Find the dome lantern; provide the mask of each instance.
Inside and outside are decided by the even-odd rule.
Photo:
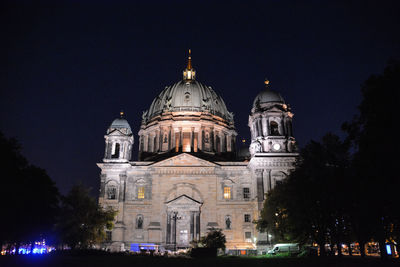
[[[183,78],[186,82],[190,82],[191,80],[195,80],[196,73],[192,66],[191,57],[191,49],[189,49],[188,63],[186,68],[183,72]]]

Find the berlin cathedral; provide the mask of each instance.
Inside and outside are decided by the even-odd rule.
[[[298,155],[296,143],[292,130],[293,113],[280,94],[270,88],[269,82],[265,80],[265,87],[255,98],[250,111],[248,123],[251,134],[251,142],[249,147],[237,149],[236,139],[237,135],[233,118],[233,113],[229,112],[223,99],[211,87],[197,81],[189,50],[187,66],[183,73],[183,78],[172,86],[168,86],[156,96],[148,109],[143,112],[141,125],[138,134],[138,161],[131,161],[131,153],[134,142],[132,128],[122,114],[111,123],[105,135],[105,152],[103,162],[96,164],[101,170],[99,204],[105,208],[112,208],[118,211],[112,231],[107,232],[107,238],[103,246],[112,251],[129,250],[135,244],[153,244],[160,248],[173,250],[190,247],[190,242],[198,239],[212,229],[220,229],[226,235],[226,249],[255,249],[269,242],[270,235],[258,232],[253,221],[257,219],[262,208],[265,195],[278,181],[284,179],[294,169],[296,159]]]

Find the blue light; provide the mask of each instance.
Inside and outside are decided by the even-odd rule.
[[[388,243],[386,246],[387,253],[388,255],[392,255],[391,247]]]

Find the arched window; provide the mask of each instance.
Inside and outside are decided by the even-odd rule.
[[[137,214],[136,221],[136,229],[143,229],[143,224],[144,220],[143,215],[139,214],[138,216]]]
[[[280,135],[278,127],[278,123],[274,121],[271,121],[270,124],[270,134],[273,136],[278,136]]]
[[[107,196],[107,199],[116,199],[116,197],[117,189],[115,185],[108,185],[107,188],[106,192]]]
[[[116,143],[114,147],[114,152],[113,150],[112,158],[119,158],[120,152],[120,144],[118,143]]]

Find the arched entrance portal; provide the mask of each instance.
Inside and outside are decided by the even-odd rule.
[[[166,203],[167,211],[166,248],[169,249],[174,250],[182,248],[186,248],[190,246],[190,242],[195,239],[198,240],[200,237],[200,208],[202,203],[195,200],[191,198],[186,195],[182,195]]]

